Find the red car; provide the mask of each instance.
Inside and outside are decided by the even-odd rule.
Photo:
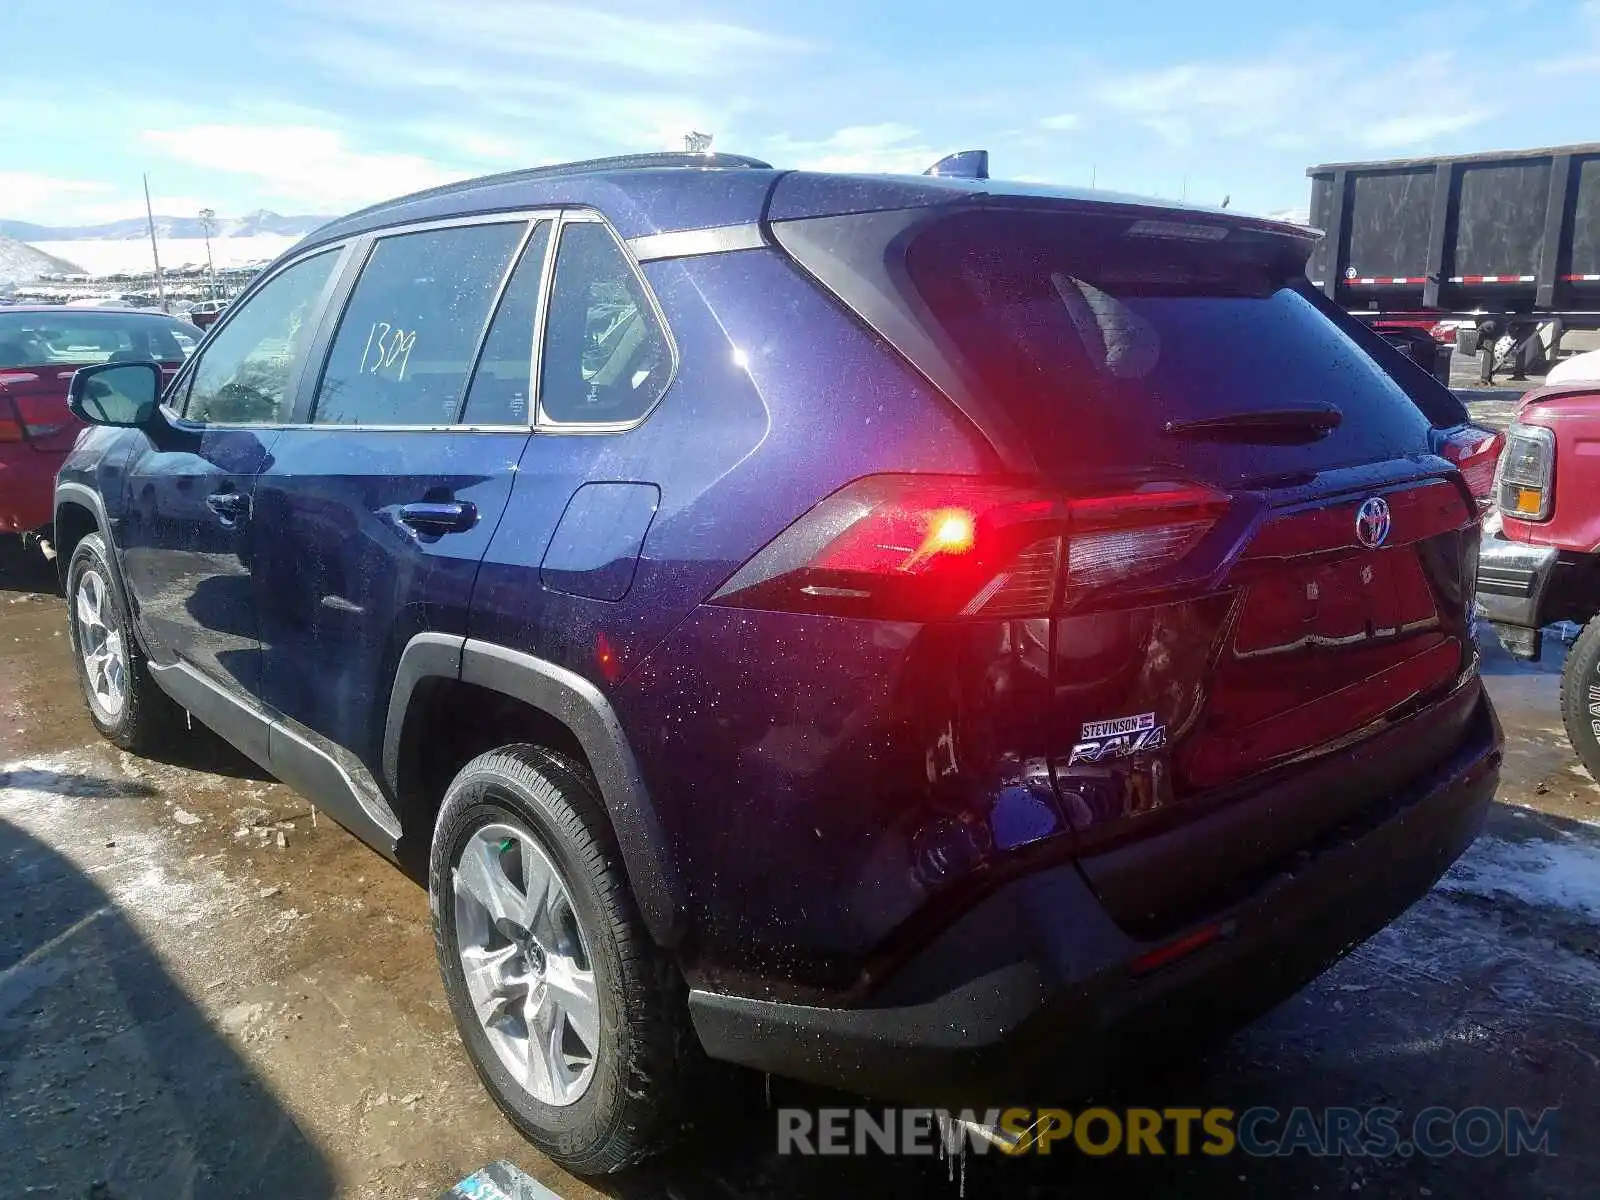
[[[1544,628],[1559,621],[1573,622],[1584,626],[1565,660],[1561,693],[1562,715],[1572,746],[1590,773],[1600,779],[1600,458],[1600,382],[1577,380],[1529,391],[1520,402],[1507,432],[1494,489],[1498,521],[1489,523],[1481,549],[1476,598],[1505,646],[1515,657],[1537,660],[1542,656]]]
[[[42,533],[51,523],[55,475],[83,425],[68,412],[67,397],[70,380],[78,366],[109,361],[155,360],[161,362],[170,378],[202,337],[199,328],[159,312],[122,309],[45,306],[7,306],[0,309],[0,535]]]

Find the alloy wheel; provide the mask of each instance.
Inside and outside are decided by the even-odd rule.
[[[77,627],[79,652],[84,666],[91,701],[104,719],[114,721],[120,716],[127,699],[128,668],[127,653],[122,633],[118,628],[114,602],[107,581],[100,571],[91,567],[79,575],[74,602],[74,617]]]
[[[585,938],[566,883],[545,850],[528,831],[509,824],[495,823],[478,828],[465,842],[451,870],[458,954],[474,1012],[503,1067],[537,1100],[553,1106],[571,1105],[585,1093],[593,1077],[599,1050],[600,1014],[594,974]]]

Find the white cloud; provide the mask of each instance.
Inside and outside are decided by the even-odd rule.
[[[1075,113],[1064,113],[1043,118],[1037,124],[1042,128],[1054,131],[1069,131],[1076,130],[1082,127],[1084,123],[1082,115]]]
[[[355,85],[395,96],[397,109],[448,109],[448,128],[472,133],[461,138],[452,159],[490,165],[529,164],[614,152],[681,145],[681,136],[692,128],[726,132],[745,103],[717,89],[704,96],[670,86],[597,86],[587,73],[570,79],[552,70],[530,70],[526,62],[500,56],[500,50],[476,54],[471,68],[443,62],[433,53],[360,36],[318,37],[298,49],[346,86]],[[417,122],[397,122],[396,130],[417,134]],[[434,132],[446,127],[441,119],[429,118]],[[419,93],[434,93],[418,106]]]
[[[85,219],[82,214],[103,204],[118,190],[109,182],[66,178],[30,172],[0,171],[0,197],[4,197],[5,217],[45,224],[61,224]]]
[[[935,149],[924,140],[917,129],[898,123],[843,127],[822,139],[800,140],[784,135],[761,142],[757,148],[764,156],[781,165],[821,171],[857,172],[921,173],[948,152]]]
[[[1148,72],[1109,78],[1093,90],[1093,97],[1109,115],[1135,121],[1177,148],[1218,142],[1253,143],[1275,150],[1327,153],[1330,146],[1353,145],[1378,150],[1415,150],[1477,126],[1497,115],[1456,54],[1441,50],[1419,56],[1355,52],[1312,57],[1309,46],[1295,42],[1254,60],[1187,62]]]
[[[582,67],[592,80],[595,73],[612,67],[654,76],[713,77],[752,67],[759,60],[803,50],[806,44],[743,25],[698,18],[673,20],[603,11],[587,6],[523,2],[519,0],[476,0],[471,4],[426,0],[349,0],[338,9],[338,15],[388,39],[407,34],[428,47],[444,44],[481,50],[522,60],[556,60]]]
[[[420,155],[365,152],[349,145],[342,134],[332,129],[305,125],[265,126],[237,124],[206,124],[174,129],[144,131],[144,140],[176,160],[202,169],[249,177],[260,194],[276,202],[323,212],[341,211],[463,177],[468,173]]]
[[[1473,108],[1460,111],[1421,112],[1382,119],[1361,128],[1360,137],[1361,142],[1377,150],[1397,150],[1422,145],[1446,135],[1470,128],[1482,122],[1489,114],[1485,109]]]
[[[1172,143],[1187,144],[1201,135],[1243,136],[1281,123],[1294,110],[1284,111],[1303,89],[1306,71],[1273,58],[1269,61],[1233,63],[1191,63],[1115,78],[1096,88],[1096,99],[1107,108],[1142,123]]]

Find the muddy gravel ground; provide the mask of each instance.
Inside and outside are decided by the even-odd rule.
[[[1579,768],[1559,727],[1555,662],[1525,668],[1489,647],[1484,668],[1508,732],[1505,783],[1482,839],[1424,901],[1304,992],[1203,1059],[1127,1085],[1119,1105],[1391,1106],[1411,1115],[1429,1106],[1558,1109],[1549,1155],[1209,1158],[896,1159],[780,1158],[761,1083],[665,1164],[593,1186],[575,1181],[528,1149],[485,1096],[459,1047],[437,978],[425,894],[415,883],[197,728],[160,761],[135,759],[97,739],[81,708],[52,575],[6,553],[0,560],[0,1197],[433,1197],[487,1161],[507,1156],[564,1197],[1119,1196],[1591,1196],[1600,1177],[1600,826],[1600,790]],[[771,1102],[815,1106],[840,1100],[774,1083]]]

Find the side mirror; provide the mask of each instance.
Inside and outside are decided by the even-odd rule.
[[[138,428],[147,426],[155,418],[164,381],[160,363],[140,361],[98,364],[81,368],[74,373],[69,390],[69,410],[82,420],[95,425]]]

